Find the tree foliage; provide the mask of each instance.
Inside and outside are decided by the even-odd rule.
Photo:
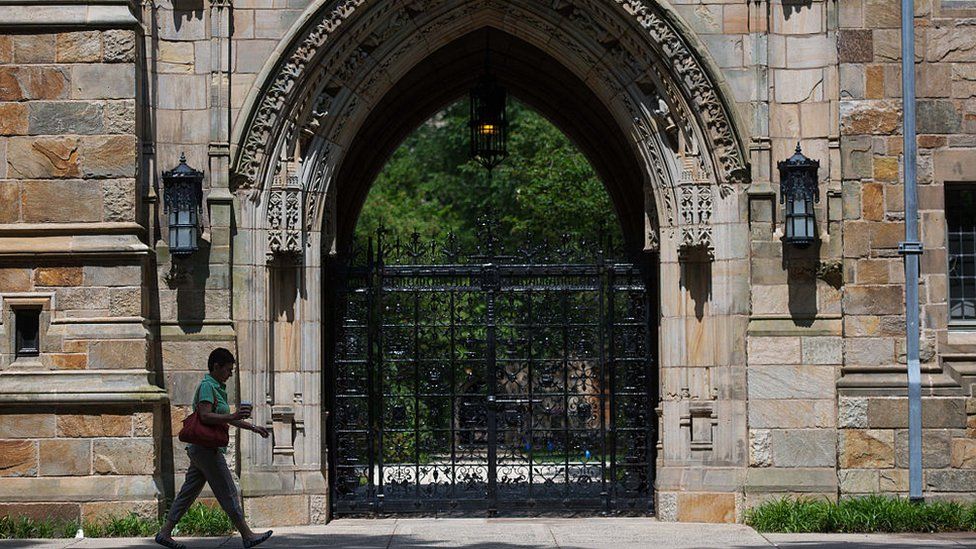
[[[414,131],[394,153],[372,186],[357,225],[357,240],[375,234],[377,227],[384,227],[401,236],[417,231],[426,238],[455,231],[462,243],[471,245],[479,218],[491,210],[501,225],[503,242],[509,247],[527,239],[553,241],[568,233],[592,242],[603,232],[619,242],[619,224],[608,194],[585,157],[562,132],[541,115],[515,100],[509,103],[509,158],[489,176],[481,166],[469,159],[468,122],[468,102],[466,98],[438,113]]]

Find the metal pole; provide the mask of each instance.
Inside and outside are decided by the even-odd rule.
[[[901,6],[902,34],[902,58],[904,129],[904,183],[906,232],[905,240],[899,245],[899,251],[905,260],[906,338],[908,374],[909,423],[909,499],[918,502],[922,501],[921,386],[919,352],[920,325],[919,320],[919,259],[922,252],[922,246],[918,238],[918,212],[916,182],[917,166],[916,121],[915,43],[914,30],[914,0],[902,0]]]

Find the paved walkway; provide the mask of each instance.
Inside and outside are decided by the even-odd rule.
[[[825,548],[861,548],[976,547],[976,534],[902,535],[761,535],[746,526],[665,523],[645,518],[582,518],[578,519],[421,519],[337,520],[326,526],[275,529],[276,535],[262,548],[333,548],[356,549],[430,548],[497,549],[542,548],[581,549],[745,548],[778,547],[794,549]],[[0,548],[19,547],[33,549],[159,547],[147,539],[30,540],[0,541]],[[241,548],[239,537],[202,539],[180,539],[192,548]]]

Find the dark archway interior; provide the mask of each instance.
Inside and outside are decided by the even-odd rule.
[[[337,217],[338,245],[341,250],[350,241],[360,212],[372,183],[399,144],[418,126],[439,110],[466,94],[483,72],[486,44],[490,44],[492,73],[519,99],[548,118],[570,138],[586,156],[603,182],[615,206],[623,233],[631,249],[642,248],[644,223],[643,172],[633,146],[608,109],[583,81],[551,56],[528,43],[497,29],[486,28],[468,34],[434,52],[402,78],[373,109],[357,135],[338,172]]]

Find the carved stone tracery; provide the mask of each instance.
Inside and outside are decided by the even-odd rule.
[[[706,131],[711,151],[717,163],[719,183],[741,182],[749,176],[741,147],[735,138],[730,112],[722,102],[710,77],[668,17],[656,7],[651,7],[638,0],[615,0],[647,33],[653,47],[673,75]],[[234,169],[239,189],[260,184],[263,159],[274,156],[273,151],[266,150],[271,136],[280,125],[289,104],[311,103],[306,98],[296,99],[295,95],[314,68],[310,69],[329,37],[367,4],[370,0],[344,0],[330,12],[326,12],[313,24],[267,86],[241,138]],[[416,1],[400,5],[393,16],[388,14],[395,4],[387,3],[370,13],[359,43],[339,48],[353,53],[337,59],[341,80],[352,77],[382,41],[396,34],[406,23],[407,18],[415,20],[438,11],[444,3]],[[555,10],[577,25],[605,48],[604,54],[618,68],[630,69],[639,67],[640,52],[629,51],[635,46],[620,38],[628,35],[624,27],[608,29],[607,24],[616,21],[607,15],[605,7],[586,2],[556,2]],[[470,3],[452,8],[449,14],[455,19],[494,3],[477,6]],[[601,80],[616,93],[620,91],[619,83],[605,77]],[[420,26],[420,33],[433,32],[429,25]],[[382,16],[388,17],[384,24],[375,23]]]

